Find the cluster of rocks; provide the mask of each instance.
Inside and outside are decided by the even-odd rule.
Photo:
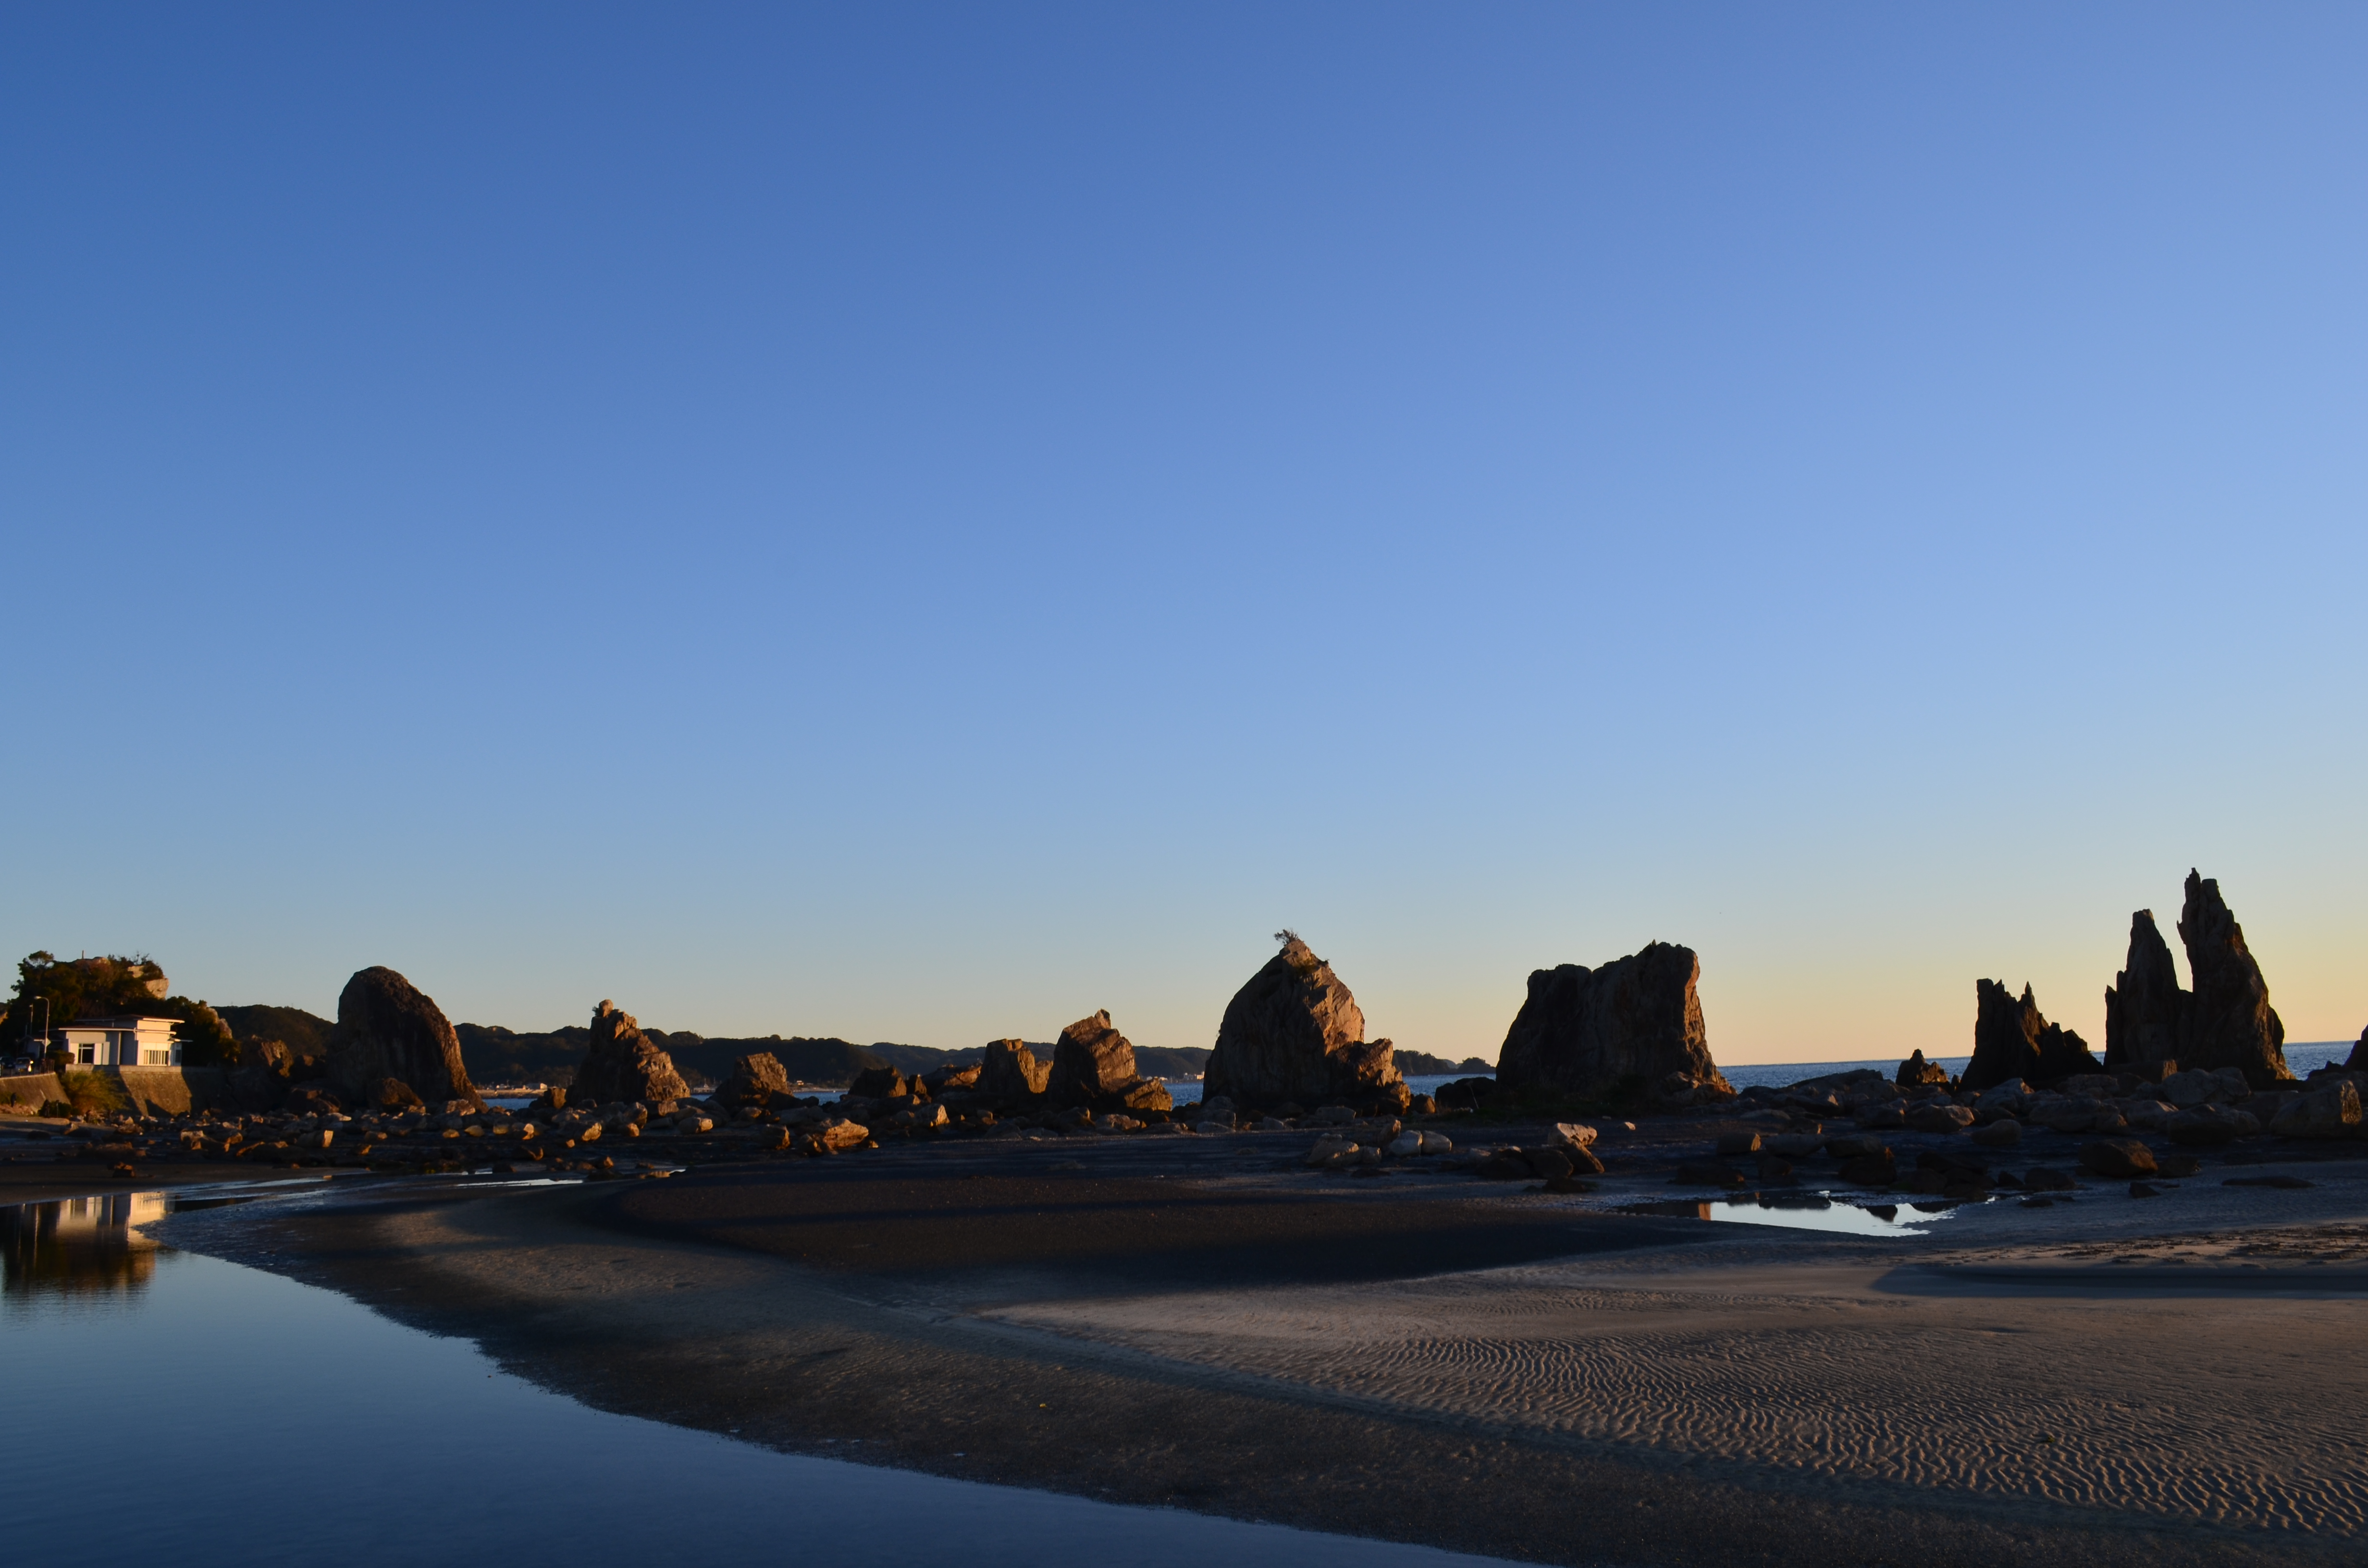
[[[2284,1028],[2270,1002],[2267,983],[2215,881],[2190,869],[2179,928],[2195,986],[2180,987],[2172,956],[2148,909],[2134,912],[2125,965],[2105,992],[2106,1047],[2101,1063],[2079,1036],[2044,1019],[2027,983],[2019,1000],[1996,980],[1978,980],[1974,1053],[1958,1086],[1977,1091],[2016,1080],[2049,1084],[2106,1071],[2139,1070],[2158,1078],[2181,1068],[2236,1071],[2259,1090],[2294,1080],[2283,1056]]]

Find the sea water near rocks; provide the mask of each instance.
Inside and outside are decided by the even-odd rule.
[[[30,1564],[334,1562],[344,1568],[405,1568],[427,1561],[650,1564],[793,1561],[845,1564],[904,1564],[952,1553],[969,1565],[1282,1563],[1365,1568],[1436,1568],[1489,1561],[1460,1554],[778,1453],[716,1436],[593,1410],[497,1369],[469,1343],[404,1328],[334,1292],[158,1244],[142,1229],[173,1210],[222,1201],[198,1191],[120,1193],[0,1210],[0,1401],[5,1401],[10,1560]]]

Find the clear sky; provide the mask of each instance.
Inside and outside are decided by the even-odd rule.
[[[0,14],[0,561],[9,630],[0,951],[148,950],[194,995],[331,1010],[350,971],[391,963],[464,1019],[550,1028],[610,997],[658,1027],[968,1045],[1109,1009],[1138,1044],[1201,1046],[1282,925],[1305,934],[1402,1047],[1493,1057],[1532,968],[1679,940],[1698,949],[1713,1052],[1736,1063],[1969,1050],[1975,978],[2002,977],[2094,1042],[2133,908],[2174,917],[2190,865],[2222,879],[2295,1040],[2351,1037],[2368,1019],[2362,590],[2368,569],[2368,11],[2355,6],[11,6]]]

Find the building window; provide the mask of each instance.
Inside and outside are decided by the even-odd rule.
[[[76,1059],[80,1064],[96,1064],[96,1042],[84,1042],[79,1045]]]

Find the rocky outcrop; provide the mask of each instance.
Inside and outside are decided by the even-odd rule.
[[[2134,912],[2126,963],[2105,993],[2106,1026],[2105,1064],[2108,1068],[2177,1061],[2181,1023],[2190,997],[2180,984],[2170,951],[2161,936],[2150,909]]]
[[[1132,1109],[1168,1109],[1172,1104],[1164,1085],[1143,1078],[1137,1071],[1133,1045],[1113,1026],[1106,1009],[1065,1027],[1056,1042],[1045,1093],[1055,1105]]]
[[[2349,1056],[2345,1064],[2348,1070],[2368,1071],[2368,1028],[2363,1028],[2362,1034]]]
[[[632,1017],[617,1009],[611,1002],[603,998],[593,1013],[586,1053],[569,1092],[572,1103],[583,1105],[633,1101],[653,1106],[686,1097],[689,1091],[667,1053],[649,1040]]]
[[[2073,1074],[2097,1073],[2099,1064],[2078,1034],[2046,1021],[2036,1006],[2032,991],[2028,983],[2019,1002],[1999,982],[1985,979],[1977,981],[1977,1011],[1973,1058],[1960,1079],[1962,1090],[1976,1092],[2020,1078],[2046,1084]]]
[[[1928,1061],[1918,1047],[1896,1070],[1894,1081],[1897,1086],[1946,1085],[1949,1076],[1947,1071],[1937,1062]]]
[[[1016,1101],[1031,1098],[1045,1093],[1051,1072],[1052,1062],[1039,1060],[1024,1040],[1005,1038],[988,1044],[975,1087],[981,1093]]]
[[[387,1077],[398,1080],[431,1107],[441,1109],[450,1102],[464,1102],[469,1108],[483,1108],[484,1102],[468,1077],[454,1028],[434,1002],[391,968],[374,967],[354,973],[339,996],[337,1019],[327,1042],[326,1075],[335,1091],[350,1105],[367,1103],[371,1087]]]
[[[769,1053],[748,1053],[736,1058],[732,1070],[715,1096],[727,1104],[765,1106],[774,1096],[789,1096],[791,1091],[789,1077],[777,1057]]]
[[[2283,1026],[2270,1002],[2267,984],[2214,880],[2202,879],[2192,869],[2185,884],[2186,899],[2178,928],[2185,947],[2193,985],[2180,1023],[2176,1057],[2183,1068],[2239,1067],[2255,1088],[2293,1078],[2283,1055]]]
[[[1691,949],[1656,942],[1595,970],[1570,963],[1531,973],[1526,997],[1500,1049],[1497,1080],[1507,1088],[1547,1090],[1582,1096],[1610,1091],[1627,1080],[1656,1085],[1665,1097],[1676,1097],[1689,1087],[1725,1096],[1733,1093],[1712,1059],[1698,993],[1699,960]]]
[[[1240,988],[1228,1004],[1203,1074],[1204,1094],[1251,1106],[1293,1101],[1312,1106],[1400,1097],[1406,1091],[1388,1040],[1364,1040],[1365,1019],[1348,987],[1301,938],[1285,931],[1281,949]]]

